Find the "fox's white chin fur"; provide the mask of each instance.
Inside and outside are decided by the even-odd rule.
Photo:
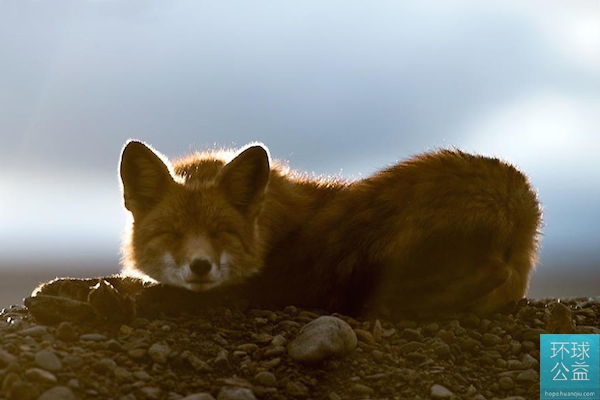
[[[229,275],[229,257],[226,252],[222,254],[218,264],[211,262],[211,268],[209,272],[203,276],[199,277],[191,271],[190,264],[178,265],[170,253],[166,252],[163,256],[161,262],[161,276],[155,280],[170,285],[181,287],[193,291],[202,292],[217,287],[228,281]]]

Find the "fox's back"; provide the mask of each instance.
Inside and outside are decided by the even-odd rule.
[[[416,157],[384,170],[369,178],[343,186],[280,248],[273,250],[265,267],[278,271],[274,274],[295,285],[280,284],[286,296],[303,296],[308,304],[328,298],[333,308],[344,307],[354,308],[369,302],[394,306],[398,310],[445,308],[451,309],[494,308],[508,299],[517,300],[524,295],[537,252],[537,236],[541,215],[536,195],[524,175],[512,166],[496,159],[445,150]]]

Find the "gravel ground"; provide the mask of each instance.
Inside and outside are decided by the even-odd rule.
[[[509,311],[486,316],[464,314],[417,320],[360,320],[337,314],[324,318],[322,313],[289,306],[281,310],[254,309],[242,306],[210,306],[191,314],[164,314],[151,317],[132,316],[123,320],[97,315],[93,318],[73,318],[67,314],[41,324],[39,313],[24,306],[14,306],[3,309],[0,315],[0,399],[114,399],[125,400],[148,399],[224,400],[269,399],[478,399],[539,399],[539,334],[544,333],[600,333],[600,303],[598,299],[580,298],[567,300],[524,300]]]

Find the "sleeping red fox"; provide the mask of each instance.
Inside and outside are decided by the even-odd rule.
[[[207,291],[219,287],[235,287],[253,303],[272,306],[298,305],[354,314],[371,311],[399,314],[410,312],[451,311],[492,311],[524,297],[536,259],[541,213],[535,193],[522,173],[504,162],[455,150],[443,150],[421,155],[387,168],[368,178],[352,182],[324,179],[314,179],[289,171],[270,159],[267,149],[260,144],[250,145],[237,152],[212,152],[192,155],[172,163],[142,142],[130,141],[123,150],[120,168],[125,205],[134,217],[123,247],[124,272],[193,291]]]

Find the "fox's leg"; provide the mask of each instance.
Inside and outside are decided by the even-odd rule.
[[[30,297],[25,299],[25,304],[30,310],[35,318],[45,323],[55,323],[67,320],[81,321],[95,319],[123,322],[131,319],[135,316],[154,317],[161,314],[177,315],[183,313],[199,313],[213,306],[234,302],[238,299],[236,288],[214,289],[208,292],[193,292],[183,288],[148,282],[128,276],[114,275],[105,277],[86,279],[61,278],[42,284],[35,289]]]
[[[526,294],[530,274],[534,264],[535,243],[523,241],[516,244],[509,241],[497,240],[493,232],[483,233],[476,235],[462,235],[450,231],[424,240],[419,240],[407,246],[391,245],[383,252],[380,284],[374,288],[371,305],[384,306],[396,314],[406,312],[441,312],[470,311],[493,312],[519,300]]]
[[[36,318],[42,322],[49,323],[54,323],[66,320],[82,321],[96,318],[109,319],[117,321],[124,321],[130,319],[135,313],[135,305],[133,299],[149,285],[136,278],[114,275],[105,277],[84,279],[68,278],[58,278],[40,285],[33,291],[31,296],[25,299],[25,304]]]

